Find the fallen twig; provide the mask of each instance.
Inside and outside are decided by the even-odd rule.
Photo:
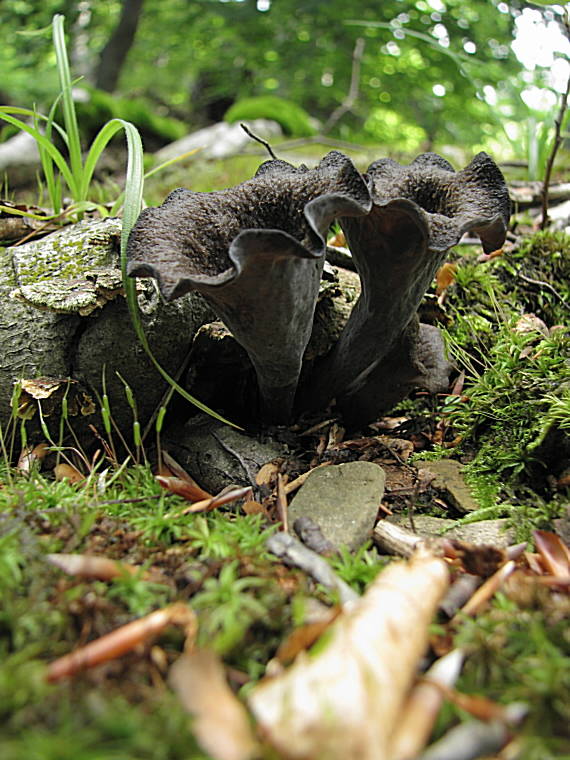
[[[288,564],[300,568],[328,589],[337,590],[342,605],[356,600],[360,598],[355,591],[336,575],[326,560],[318,554],[305,546],[298,540],[288,533],[280,532],[269,537],[266,543],[267,549]]]

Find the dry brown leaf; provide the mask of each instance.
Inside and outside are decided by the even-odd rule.
[[[72,484],[82,483],[85,479],[85,477],[78,469],[71,465],[66,463],[60,463],[54,467],[54,476],[57,481],[67,480]]]
[[[264,505],[259,502],[255,500],[246,500],[242,506],[242,510],[246,515],[261,514],[268,516],[268,512]]]
[[[173,513],[169,513],[164,517],[171,518],[177,518],[189,514],[208,512],[239,499],[247,497],[251,500],[252,492],[251,487],[234,488],[229,487],[213,497],[195,502],[190,506],[179,512]],[[160,482],[159,477],[156,478]]]
[[[334,247],[346,247],[347,244],[345,236],[343,232],[339,231],[332,237],[327,241],[327,245]]]
[[[193,716],[192,731],[203,749],[215,760],[246,760],[254,756],[256,748],[247,713],[243,705],[232,692],[227,683],[223,665],[218,656],[212,650],[198,649],[184,654],[170,667],[169,682],[178,695],[186,711]]]
[[[60,658],[49,665],[46,676],[48,682],[55,682],[74,675],[81,671],[118,657],[130,651],[139,644],[162,632],[168,625],[181,625],[186,629],[188,639],[193,636],[197,627],[195,615],[188,605],[178,602],[125,625],[108,634],[93,641],[73,652]]]
[[[454,283],[457,270],[457,263],[445,262],[438,270],[436,274],[436,294],[439,295],[449,288]]]
[[[187,480],[174,476],[157,475],[156,479],[163,488],[189,501],[195,502],[207,499],[212,499],[213,497],[196,484],[188,482]]]
[[[256,485],[260,487],[265,485],[266,486],[272,487],[275,482],[283,461],[280,457],[278,459],[265,463],[259,470],[255,478]]]
[[[300,654],[292,667],[279,676],[262,681],[250,694],[249,703],[257,719],[261,732],[283,757],[297,760],[322,757],[328,760],[392,760],[390,745],[401,708],[428,642],[428,628],[438,603],[448,586],[448,571],[445,563],[429,554],[421,554],[409,562],[395,562],[379,575],[361,599],[346,608],[347,612],[331,625],[318,653]]]
[[[126,575],[136,575],[141,569],[132,565],[107,558],[99,556],[86,555],[80,554],[70,554],[56,553],[46,555],[47,561],[70,575],[78,576],[84,578],[92,578],[106,581],[118,577]]]
[[[534,541],[544,566],[553,576],[557,577],[566,578],[570,573],[570,551],[566,545],[558,535],[550,532],[540,530],[536,530],[533,534]]]
[[[337,606],[328,610],[327,616],[318,621],[306,623],[292,631],[279,646],[275,656],[277,660],[283,664],[289,664],[301,652],[310,648],[316,641],[327,629],[338,616],[341,611],[341,607]]]
[[[44,459],[49,449],[49,444],[43,442],[33,447],[29,446],[23,449],[18,459],[17,468],[20,472],[29,473],[35,463],[40,462]]]
[[[193,487],[197,495],[195,499],[201,499],[212,498],[213,495],[203,489],[167,451],[162,451],[162,462],[161,471],[156,474],[161,475],[168,476],[172,475],[184,481]]]

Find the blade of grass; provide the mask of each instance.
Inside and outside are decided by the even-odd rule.
[[[68,186],[73,197],[76,198],[78,188],[74,177],[64,157],[48,138],[35,128],[11,114],[17,113],[34,118],[34,111],[27,109],[4,107],[0,107],[0,118],[8,123],[29,134],[35,139],[36,143],[47,151],[63,176]]]
[[[60,176],[56,176],[54,169],[54,163],[49,153],[38,143],[38,149],[51,204],[54,214],[59,214],[62,208],[62,188]],[[59,99],[56,99],[49,112],[45,130],[45,136],[51,143],[52,137],[52,130],[56,108]],[[34,126],[39,130],[38,117],[34,117]]]
[[[155,357],[150,348],[139,314],[135,280],[127,276],[127,259],[126,252],[129,235],[140,213],[142,202],[142,194],[144,182],[143,155],[142,143],[138,130],[129,122],[120,119],[116,119],[109,123],[118,122],[124,129],[126,134],[128,150],[128,158],[125,197],[121,238],[121,265],[125,292],[130,314],[136,334],[154,366],[160,374],[180,395],[199,409],[216,419],[237,429],[241,428],[223,417],[191,395],[166,372]]]
[[[56,56],[56,62],[60,85],[65,129],[67,136],[71,171],[78,185],[78,189],[82,189],[80,184],[83,171],[80,136],[72,93],[72,85],[64,33],[64,16],[56,13],[53,18],[53,40]],[[78,201],[85,200],[84,196],[80,195],[74,198]]]

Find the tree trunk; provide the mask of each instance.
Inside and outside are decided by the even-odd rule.
[[[123,0],[122,11],[117,25],[107,43],[101,52],[95,78],[95,87],[108,92],[114,92],[117,86],[122,67],[134,40],[141,13],[144,0]]]

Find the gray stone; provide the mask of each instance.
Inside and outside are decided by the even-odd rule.
[[[212,493],[217,493],[230,484],[242,486],[254,486],[257,473],[262,465],[278,457],[286,456],[289,452],[288,447],[283,444],[267,441],[262,441],[221,423],[206,415],[199,415],[189,420],[185,425],[171,429],[164,434],[163,443],[170,453],[199,484],[203,488]]]
[[[425,462],[417,461],[417,466],[432,473],[436,476],[431,484],[436,489],[444,492],[443,496],[449,505],[461,513],[465,513],[478,510],[480,506],[472,494],[463,477],[463,466],[460,462],[450,459],[443,459],[436,461]]]
[[[459,525],[453,520],[424,515],[414,515],[413,520],[416,534],[423,536],[443,536],[456,539],[475,544],[483,544],[503,548],[515,543],[515,532],[513,528],[508,528],[508,519],[485,520],[463,525]],[[397,525],[410,529],[410,522],[407,515],[393,515],[384,519]]]
[[[289,519],[291,525],[298,517],[305,516],[311,517],[320,527],[324,535],[338,547],[346,545],[352,552],[370,538],[384,490],[385,474],[380,466],[370,462],[358,461],[319,469],[312,473],[289,505]]]

